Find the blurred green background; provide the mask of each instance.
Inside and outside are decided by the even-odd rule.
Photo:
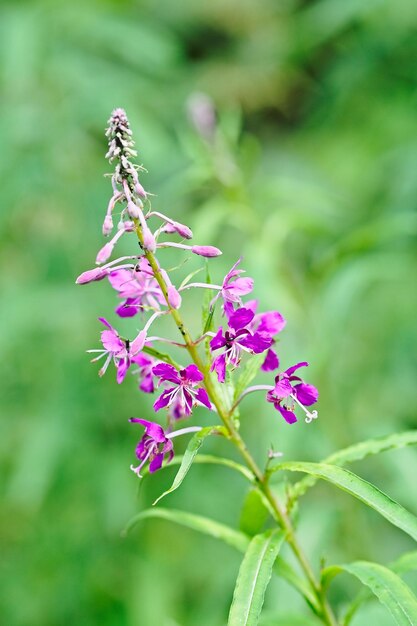
[[[131,516],[149,504],[173,478],[171,468],[145,482],[141,491],[129,467],[140,431],[126,422],[129,415],[150,416],[150,399],[138,393],[134,377],[117,387],[113,370],[101,381],[84,350],[97,347],[100,314],[115,322],[113,292],[105,283],[75,288],[75,276],[93,265],[96,252],[102,244],[101,225],[110,191],[103,130],[111,110],[118,105],[127,110],[145,168],[144,186],[156,194],[152,205],[193,227],[196,242],[218,245],[225,253],[211,264],[212,279],[218,280],[241,253],[263,309],[278,308],[289,321],[279,347],[283,366],[304,358],[311,362],[307,379],[320,387],[319,421],[288,427],[271,407],[254,397],[243,404],[243,432],[260,463],[271,443],[288,459],[313,460],[359,440],[415,427],[416,265],[417,141],[417,14],[414,0],[355,0],[227,0],[164,2],[153,0],[74,0],[70,3],[37,0],[0,4],[1,88],[1,329],[1,577],[0,622],[8,626],[224,626],[241,556],[213,540],[163,521],[145,521],[125,540],[119,533]],[[319,485],[301,502],[299,534],[314,564],[363,558],[385,563],[413,547],[411,540],[373,513],[327,485]],[[196,512],[236,526],[246,485],[226,469],[197,466],[164,505]],[[412,448],[357,464],[353,468],[416,513],[417,454]],[[300,598],[276,578],[268,591],[263,626],[298,624],[294,614],[305,612]],[[216,131],[207,141],[200,136],[188,113],[198,93],[208,94],[217,109]],[[383,610],[370,604],[353,624],[392,624]],[[358,587],[343,577],[332,589],[332,600],[341,607]],[[204,449],[217,454],[233,454],[224,443],[208,442]],[[193,320],[198,302],[189,296],[184,313]]]

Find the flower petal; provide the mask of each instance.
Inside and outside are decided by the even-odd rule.
[[[267,352],[265,359],[261,367],[261,370],[266,372],[273,371],[279,367],[279,359],[276,353],[273,349],[270,348]]]
[[[225,356],[226,355],[222,354],[217,357],[214,360],[210,369],[210,371],[216,371],[217,376],[220,383],[224,383],[225,381],[225,375],[226,369]]]
[[[148,420],[144,420],[138,417],[130,417],[129,422],[140,424],[145,427],[146,436],[147,435],[157,443],[164,443],[166,440],[166,438],[163,427],[155,422],[151,422]]]
[[[243,278],[244,277],[240,277],[233,281],[229,283],[225,288],[227,290],[228,296],[231,294],[236,297],[240,297],[249,293],[253,290],[254,282],[252,278],[247,277]]]
[[[279,411],[287,423],[290,424],[297,422],[297,418],[294,412],[287,409],[279,404],[275,404],[275,408]]]
[[[271,394],[280,400],[286,398],[292,393],[293,389],[291,383],[287,377],[282,378],[278,375],[275,380],[275,386]]]
[[[190,364],[183,370],[181,370],[181,374],[186,380],[190,382],[195,383],[202,381],[204,379],[204,375],[202,373],[195,364]]]
[[[139,385],[139,387],[143,392],[148,393],[153,393],[155,389],[153,378],[152,374],[148,374],[144,376]]]
[[[177,384],[181,384],[181,379],[178,372],[175,367],[169,364],[164,363],[160,363],[153,368],[152,371],[153,374],[161,379],[161,381],[169,381]]]
[[[133,418],[135,417],[129,419],[130,422],[135,423],[139,423],[146,428],[146,434],[157,443],[163,443],[166,441],[166,437],[163,428],[157,423],[146,420],[139,418]]]
[[[211,410],[212,406],[207,393],[205,389],[200,387],[197,391],[196,395],[196,399],[208,408]]]
[[[164,457],[164,453],[160,453],[156,455],[155,455],[151,462],[149,466],[149,470],[151,474],[152,473],[155,472],[161,468],[163,461]]]
[[[101,341],[106,351],[113,354],[117,354],[121,352],[127,348],[124,343],[117,334],[115,330],[106,330],[101,332]]]
[[[243,307],[236,310],[231,316],[229,320],[229,326],[236,331],[243,328],[247,327],[254,318],[254,312],[251,310]]]
[[[140,304],[140,298],[128,298],[115,309],[116,314],[123,318],[132,317],[136,315],[141,309]]]
[[[121,358],[118,362],[117,367],[117,383],[120,384],[122,383],[125,377],[130,365],[130,361],[127,357],[122,359]]]
[[[300,362],[284,371],[289,376],[290,376],[299,368],[308,366],[310,364],[307,362]]]
[[[305,406],[309,406],[317,402],[319,395],[318,390],[312,385],[303,382],[294,386],[293,391],[298,400]]]
[[[133,282],[134,278],[133,272],[127,269],[123,269],[119,270],[116,270],[108,274],[108,279],[111,285],[116,291],[120,291],[125,290],[129,286],[128,283]]]
[[[223,331],[222,327],[220,327],[217,332],[215,336],[211,339],[210,344],[210,349],[213,351],[220,348],[224,347],[226,344],[226,340],[223,335]]]
[[[286,324],[286,321],[282,315],[277,311],[272,311],[260,314],[260,323],[257,329],[258,332],[262,332],[268,334],[272,336],[277,334],[282,331]]]
[[[156,400],[153,406],[155,412],[159,411],[160,409],[165,407],[170,403],[171,397],[171,392],[172,392],[174,388],[171,388],[164,391],[163,392],[160,397]]]
[[[269,336],[262,335],[259,333],[255,333],[252,335],[249,334],[242,338],[237,339],[237,342],[241,345],[251,350],[254,354],[259,354],[270,348],[272,344],[272,340]]]

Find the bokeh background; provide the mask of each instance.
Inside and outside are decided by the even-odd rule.
[[[146,173],[143,184],[155,194],[153,206],[192,226],[197,241],[219,246],[225,253],[210,264],[214,281],[242,254],[263,309],[278,308],[289,321],[279,347],[283,365],[305,359],[311,362],[307,378],[320,388],[319,421],[289,427],[259,398],[247,399],[242,409],[243,431],[260,463],[271,443],[290,460],[318,460],[337,449],[366,438],[412,428],[417,424],[415,411],[417,134],[417,12],[413,0],[227,0],[164,2],[155,0],[2,2],[0,15],[1,81],[1,372],[1,577],[0,623],[10,626],[224,626],[240,558],[231,548],[161,520],[144,522],[125,540],[119,535],[126,522],[169,484],[174,470],[168,469],[144,483],[141,492],[129,467],[140,431],[126,422],[129,415],[149,416],[150,400],[139,393],[133,376],[118,388],[112,370],[102,381],[84,351],[97,346],[100,314],[116,322],[114,293],[104,282],[75,288],[75,276],[92,265],[102,241],[101,224],[110,190],[103,131],[112,108],[122,105],[128,112]],[[412,541],[354,500],[326,485],[317,485],[301,503],[299,533],[314,564],[365,558],[384,563],[413,548]],[[198,513],[237,526],[246,485],[226,469],[197,466],[164,505]],[[354,469],[416,513],[417,451],[407,448],[355,465]],[[305,612],[301,600],[277,578],[268,590],[263,626],[302,624],[295,615]],[[190,119],[190,111],[203,102],[204,93],[216,108],[216,127],[208,139]],[[353,624],[392,624],[383,611],[370,603]],[[354,582],[342,577],[332,590],[332,600],[341,607],[357,589]],[[190,296],[185,311],[194,324],[199,303]],[[233,455],[222,443],[208,442],[205,451]]]

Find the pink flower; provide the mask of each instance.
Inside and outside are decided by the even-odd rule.
[[[258,332],[251,332],[250,325],[254,317],[254,313],[250,309],[242,308],[238,308],[230,317],[228,322],[229,328],[225,331],[220,327],[217,333],[210,342],[210,346],[211,352],[223,348],[223,352],[215,358],[211,366],[211,371],[216,371],[219,382],[224,383],[226,371],[226,366],[230,365],[235,368],[239,366],[241,358],[242,351],[248,352],[254,354],[259,354],[270,348],[272,340],[269,336],[265,336]]]
[[[120,269],[109,273],[109,282],[114,289],[119,292],[119,297],[125,300],[115,311],[121,317],[131,317],[142,311],[147,307],[159,310],[161,304],[165,304],[165,299],[159,286],[153,275],[151,268],[145,257],[141,257],[139,261],[133,270],[127,269]]]
[[[145,427],[145,431],[136,448],[136,456],[141,461],[138,467],[131,466],[131,469],[140,477],[140,471],[147,461],[149,463],[149,471],[153,473],[161,468],[165,456],[168,456],[168,462],[171,461],[174,455],[172,442],[168,437],[163,429],[159,424],[137,418],[130,418],[130,422],[135,423],[139,423]]]
[[[238,260],[224,278],[221,289],[212,302],[212,307],[219,297],[222,297],[223,301],[223,311],[229,318],[233,313],[236,305],[241,308],[242,305],[242,296],[246,295],[252,291],[253,287],[253,279],[248,277],[244,278],[239,275],[245,271],[236,269],[242,260],[242,257]]]
[[[128,342],[123,340],[116,331],[105,318],[98,318],[107,329],[101,332],[101,341],[103,346],[103,350],[88,350],[89,353],[100,353],[91,362],[95,362],[106,356],[105,361],[99,372],[99,376],[103,376],[108,368],[109,363],[113,360],[115,366],[117,370],[117,382],[120,384],[124,379],[130,364],[129,353],[129,346]]]
[[[154,404],[154,410],[158,411],[162,408],[176,404],[180,406],[186,415],[191,415],[193,406],[197,404],[202,404],[211,410],[211,404],[206,391],[203,387],[197,385],[205,378],[196,365],[192,364],[179,371],[170,364],[162,363],[153,368],[153,374],[160,378],[160,383],[165,382],[169,383],[170,387],[164,391]]]
[[[305,422],[310,422],[317,417],[317,411],[310,412],[306,407],[315,404],[318,399],[318,390],[313,385],[306,383],[298,376],[294,375],[295,371],[302,367],[308,366],[308,362],[301,362],[293,366],[278,374],[275,379],[275,386],[267,394],[267,401],[273,403],[274,407],[278,410],[287,422],[291,424],[298,421],[294,410],[297,403],[306,414]]]

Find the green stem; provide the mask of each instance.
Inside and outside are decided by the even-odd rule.
[[[297,540],[292,523],[286,511],[275,497],[270,488],[267,477],[258,466],[237,429],[230,413],[223,407],[210,374],[208,365],[204,363],[189,333],[182,320],[180,313],[169,304],[167,286],[162,276],[154,254],[145,250],[144,254],[150,264],[155,278],[160,286],[170,312],[182,336],[188,351],[193,361],[204,375],[204,381],[207,392],[229,434],[230,440],[235,444],[248,467],[257,479],[258,485],[268,501],[274,513],[275,518],[278,523],[286,532],[287,541],[299,563],[308,581],[317,600],[319,612],[323,622],[329,626],[337,626],[337,621],[309,562]],[[137,235],[139,240],[143,245],[143,239],[140,224],[135,220]]]

